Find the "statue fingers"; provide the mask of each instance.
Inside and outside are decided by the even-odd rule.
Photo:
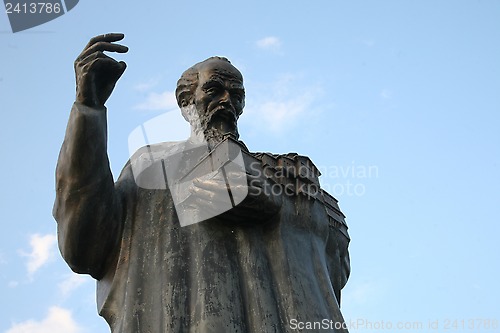
[[[96,59],[100,58],[109,59],[115,61],[117,61],[108,56],[101,51],[96,51],[86,56],[79,61],[79,63],[84,64],[89,63]]]
[[[109,75],[109,71],[114,74],[114,82],[122,75],[126,68],[125,62],[121,61],[119,62],[112,58],[106,55],[100,51],[97,52],[93,53],[88,56],[76,65],[79,70],[85,72],[98,71],[105,68]]]
[[[191,194],[196,197],[202,198],[208,201],[214,202],[221,201],[227,196],[227,187],[223,187],[219,186],[209,189],[204,188],[195,186],[194,186],[190,188],[190,190]]]
[[[202,180],[198,179],[194,179],[193,182],[193,186],[196,188],[212,192],[218,192],[222,190],[226,190],[227,186],[224,180],[223,179],[211,178],[213,179]]]
[[[120,44],[114,44],[107,42],[99,42],[95,44],[94,44],[87,48],[81,53],[77,59],[78,60],[83,59],[92,54],[96,52],[106,52],[104,51],[110,52],[125,53],[128,51],[128,47]]]
[[[105,34],[99,35],[92,38],[90,40],[83,50],[85,50],[89,48],[93,45],[100,42],[105,42],[110,43],[119,41],[123,39],[125,34],[121,33],[107,33]]]
[[[117,62],[117,61],[103,53],[102,51],[96,51],[82,58],[77,59],[75,62],[75,69],[78,68],[82,68],[87,67],[88,69],[89,64],[95,62],[96,59],[108,59],[109,62]]]
[[[81,53],[77,58],[76,61],[78,61],[84,58],[88,55],[96,50],[96,44],[98,49],[103,47],[106,48],[106,47],[102,45],[117,45],[119,44],[110,44],[123,39],[125,34],[119,33],[109,33],[107,34],[100,35],[92,38],[85,47]],[[116,52],[127,52],[128,48],[121,45],[120,44]],[[108,51],[116,51],[112,49]],[[101,50],[104,51],[106,50]]]

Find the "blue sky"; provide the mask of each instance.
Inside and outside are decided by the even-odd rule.
[[[130,52],[117,57],[129,65],[107,104],[109,112],[109,154],[115,178],[129,157],[128,136],[138,125],[166,113],[170,122],[159,139],[175,140],[184,135],[172,97],[178,77],[187,67],[212,55],[226,56],[243,72],[247,94],[246,109],[240,120],[240,135],[251,150],[308,155],[323,172],[320,182],[338,198],[350,228],[352,275],[343,293],[342,310],[347,322],[360,324],[351,328],[351,332],[387,331],[387,322],[393,325],[392,331],[500,332],[500,328],[478,329],[479,325],[500,320],[499,214],[500,200],[500,2],[495,0],[443,1],[255,1],[244,3],[221,1],[178,3],[159,1],[115,5],[112,1],[81,1],[72,11],[55,20],[25,32],[12,34],[5,13],[0,14],[0,108],[3,123],[0,133],[3,228],[0,238],[0,333],[103,333],[108,331],[105,321],[96,314],[95,283],[90,277],[73,275],[58,253],[55,238],[56,225],[51,213],[54,196],[54,169],[75,91],[73,61],[92,36],[108,32],[123,32]],[[366,329],[368,323],[386,323],[386,329]],[[439,323],[436,330],[428,329],[428,322]],[[407,329],[396,329],[397,323],[408,324]]]

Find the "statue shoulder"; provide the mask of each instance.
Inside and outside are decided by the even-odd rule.
[[[153,144],[149,144],[137,149],[130,159],[132,161],[145,157],[150,158],[160,158],[163,156],[167,156],[175,153],[175,152],[184,150],[188,141],[177,141],[175,142],[164,142]]]
[[[150,166],[155,163],[185,149],[186,141],[179,141],[175,142],[164,142],[146,145],[136,150],[131,156],[123,168],[121,173],[120,178],[124,177],[130,171],[134,171],[136,174]]]

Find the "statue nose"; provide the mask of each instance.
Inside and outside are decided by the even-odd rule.
[[[228,91],[226,90],[224,90],[221,95],[221,101],[230,101],[230,95]]]
[[[234,106],[231,100],[229,92],[226,90],[221,94],[220,103],[220,104],[227,105],[231,106],[232,109],[234,109]]]

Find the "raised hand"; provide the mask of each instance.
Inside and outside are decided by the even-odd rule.
[[[91,107],[103,107],[113,90],[116,83],[126,69],[126,64],[122,61],[118,61],[104,54],[105,51],[111,52],[124,53],[128,51],[128,47],[118,44],[112,43],[124,39],[124,34],[118,33],[109,33],[92,38],[74,63],[76,79],[76,101]]]

